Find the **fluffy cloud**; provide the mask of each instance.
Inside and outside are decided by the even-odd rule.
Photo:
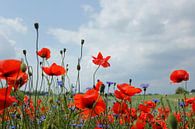
[[[193,70],[193,65],[195,65],[195,61],[192,59],[192,55],[195,55],[194,47],[195,49],[195,19],[192,12],[195,12],[195,2],[192,0],[177,0],[179,1],[162,0],[158,1],[154,0],[117,0],[114,2],[111,0],[100,0],[100,11],[98,12],[89,13],[91,20],[85,24],[81,25],[78,31],[72,31],[61,28],[49,28],[49,34],[54,36],[58,41],[65,44],[72,43],[78,44],[83,37],[86,41],[85,47],[86,51],[84,54],[83,62],[83,66],[88,66],[82,70],[83,85],[86,85],[92,78],[85,76],[88,75],[92,76],[91,72],[96,68],[91,65],[91,56],[95,54],[99,51],[102,51],[104,55],[111,55],[111,67],[106,70],[100,70],[97,76],[98,76],[104,80],[113,80],[120,82],[128,81],[130,77],[134,80],[133,84],[138,85],[143,82],[148,82],[154,90],[150,92],[162,92],[166,93],[166,89],[170,87],[169,78],[170,72],[174,69],[186,69],[190,71],[192,78],[195,74]],[[95,10],[88,6],[83,6],[85,10]],[[190,83],[195,82],[195,80],[191,79]],[[192,84],[188,87],[192,88]]]
[[[13,30],[18,32],[23,33],[27,32],[27,28],[23,23],[23,19],[19,18],[12,19],[8,18],[0,17],[0,25],[1,23],[0,27],[5,30],[8,31]]]
[[[12,37],[13,35],[17,35],[21,33],[24,34],[27,32],[27,28],[24,24],[22,19],[20,18],[11,19],[11,18],[0,17],[0,53],[1,51],[0,59],[11,58],[15,58],[17,54],[16,53],[17,49],[15,45],[16,43],[16,42]]]

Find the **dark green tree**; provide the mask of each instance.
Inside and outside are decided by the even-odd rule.
[[[175,94],[179,94],[188,93],[188,91],[187,91],[183,88],[182,87],[178,87],[175,92]]]

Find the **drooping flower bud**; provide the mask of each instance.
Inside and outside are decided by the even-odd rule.
[[[39,23],[34,23],[34,26],[37,31],[39,28]]]
[[[27,68],[26,64],[22,61],[20,68],[22,72],[25,72]]]
[[[26,50],[23,50],[23,54],[26,55]]]
[[[77,65],[77,70],[80,71],[81,67],[80,68],[80,64]]]
[[[60,52],[61,56],[63,53],[63,51],[61,49]]]
[[[66,48],[63,49],[64,53],[66,52]]]
[[[85,44],[84,43],[84,39],[81,39],[81,45]]]

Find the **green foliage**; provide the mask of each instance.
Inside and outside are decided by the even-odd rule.
[[[184,89],[185,88],[179,87],[178,87],[175,92],[175,94],[179,94],[190,93]]]
[[[177,124],[178,126],[177,120],[174,115],[175,114],[171,113],[170,114],[168,118],[168,122],[170,129],[177,129]]]

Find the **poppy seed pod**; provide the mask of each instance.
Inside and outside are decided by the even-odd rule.
[[[81,67],[80,68],[80,64],[77,65],[77,70],[80,71]]]
[[[26,55],[26,50],[23,50],[23,54]]]
[[[63,51],[61,49],[60,52],[61,56],[63,53]]]
[[[39,23],[34,23],[34,26],[37,31],[39,28]]]
[[[85,44],[84,43],[84,39],[81,40],[81,45]]]
[[[66,48],[63,49],[65,54],[66,51]]]
[[[27,68],[25,63],[22,62],[20,68],[22,72],[25,72]]]

